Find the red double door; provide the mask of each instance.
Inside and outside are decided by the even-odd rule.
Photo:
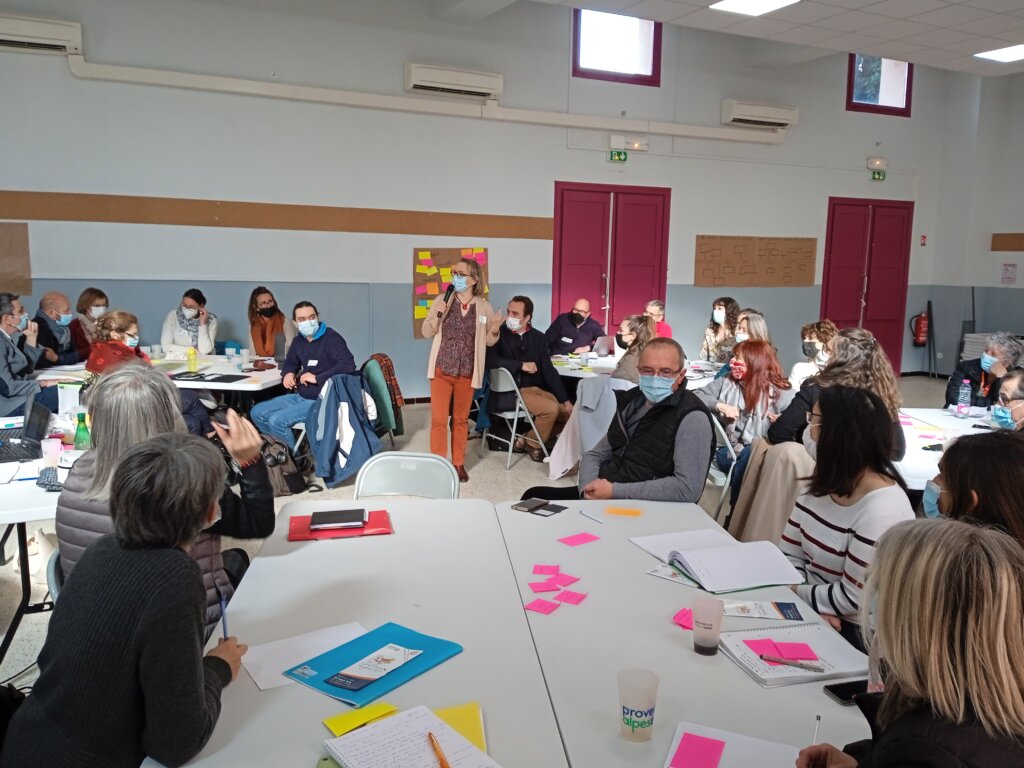
[[[898,376],[901,368],[914,202],[846,198],[830,198],[822,285],[821,316],[832,320],[840,328],[859,326],[871,331],[884,349]]]
[[[592,317],[614,335],[622,318],[632,314],[641,314],[649,301],[657,299],[664,301],[666,288],[669,217],[671,190],[658,188],[555,182],[555,219],[552,294],[552,317],[570,310],[577,298],[587,298],[591,304]]]

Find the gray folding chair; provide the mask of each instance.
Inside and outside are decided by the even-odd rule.
[[[716,487],[721,486],[722,490],[713,517],[715,521],[727,528],[728,516],[725,522],[719,519],[730,491],[730,484],[737,456],[721,422],[714,414],[712,420],[714,427],[716,439],[716,456],[718,448],[725,447],[732,461],[727,472],[724,472],[718,468],[716,461],[713,457],[710,465],[706,481]]]
[[[52,601],[56,602],[64,583],[64,576],[60,561],[60,555],[59,551],[54,551],[51,555],[46,568],[46,574],[48,587]]]
[[[526,420],[534,437],[530,437],[528,432],[522,436],[524,440],[539,445],[543,452],[546,459],[550,458],[549,453],[536,428],[532,415],[528,409],[512,374],[505,368],[490,369],[490,384],[492,396],[502,393],[515,393],[515,406],[513,410],[492,412],[491,416],[502,418],[511,431],[508,439],[491,434],[492,439],[508,444],[508,451],[506,468],[510,469],[512,465],[513,446],[517,436],[518,424],[521,417]],[[480,448],[480,454],[482,458],[489,433],[489,429],[485,429],[482,436]]]
[[[355,483],[353,500],[368,496],[416,496],[434,499],[459,499],[460,484],[457,472],[452,464],[445,458],[432,454],[393,451],[376,454],[366,461],[358,472]]]

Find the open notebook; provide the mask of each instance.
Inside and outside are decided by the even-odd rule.
[[[669,557],[669,563],[697,582],[706,590],[713,593],[722,593],[774,585],[802,584],[804,579],[774,543],[763,541],[755,541],[672,551]]]
[[[853,647],[836,631],[823,623],[803,623],[773,627],[722,632],[720,641],[723,652],[764,687],[771,687],[844,677],[865,676],[868,670],[868,657]],[[793,666],[775,665],[761,659],[758,650],[766,640],[786,644],[794,648],[808,647],[814,653],[801,655],[802,658],[824,669],[820,673]],[[765,655],[779,655],[773,652]]]
[[[677,727],[663,768],[678,768],[686,766],[705,766],[714,765],[719,768],[793,768],[800,750],[792,746],[755,738],[742,734],[682,721]]]

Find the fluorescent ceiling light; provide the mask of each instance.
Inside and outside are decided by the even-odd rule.
[[[711,9],[752,16],[760,16],[790,5],[794,4],[800,0],[723,0],[711,5]]]
[[[1018,61],[1024,59],[1024,45],[1018,45],[1010,47],[974,54],[975,57],[982,58],[1005,63]]]

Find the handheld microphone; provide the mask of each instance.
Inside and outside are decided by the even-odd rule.
[[[449,284],[449,285],[444,295],[444,303],[446,307],[450,299],[455,290],[454,284]],[[443,315],[444,309],[437,311],[437,316],[440,317]]]

